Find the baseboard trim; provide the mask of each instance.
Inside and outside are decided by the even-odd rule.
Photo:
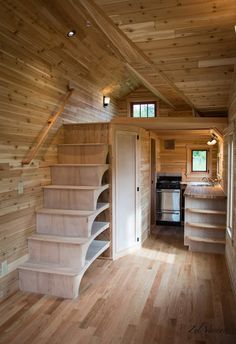
[[[1,272],[0,274],[0,280],[5,277],[12,272],[17,269],[20,265],[24,263],[28,260],[29,256],[27,253],[26,255],[25,255],[14,261],[8,264],[8,268],[6,273],[2,274]]]
[[[139,243],[137,244],[132,247],[122,251],[118,253],[117,252],[114,259],[116,259],[120,258],[129,254],[131,254],[135,252],[139,249],[141,248],[141,243]]]

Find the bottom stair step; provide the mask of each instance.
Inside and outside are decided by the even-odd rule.
[[[78,270],[65,267],[55,264],[41,264],[28,261],[19,267],[19,280],[20,290],[24,291],[47,294],[59,297],[68,298],[76,298],[79,293],[79,288],[81,280],[85,272],[95,259],[101,255],[110,245],[109,241],[94,240],[91,244],[87,252],[84,266],[82,269]]]
[[[224,239],[212,238],[206,238],[194,236],[188,236],[187,239],[189,247],[189,250],[193,252],[200,252],[211,253],[224,254],[225,250],[225,241]]]

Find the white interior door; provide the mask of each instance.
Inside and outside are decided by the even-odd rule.
[[[136,177],[136,171],[137,151],[136,147],[137,143],[137,137],[136,133],[118,131],[116,134],[116,222],[116,252],[118,253],[132,247],[136,244],[136,224],[137,220],[136,201],[137,184]]]

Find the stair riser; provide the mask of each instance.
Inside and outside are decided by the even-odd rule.
[[[213,239],[224,240],[225,238],[225,232],[224,230],[206,229],[201,229],[194,227],[187,226],[187,227],[185,230],[186,235],[190,237],[199,237]]]
[[[59,209],[83,210],[96,210],[96,205],[98,197],[97,191],[93,190],[78,190],[48,189],[44,189],[44,207],[48,208]]]
[[[74,268],[79,270],[84,267],[86,254],[89,244],[70,244],[50,242],[46,241],[42,241],[30,239],[28,240],[29,252],[29,257],[30,261],[37,263],[44,263],[59,264],[63,266]]]
[[[91,236],[91,229],[94,217],[89,218],[87,217],[81,217],[61,215],[54,215],[40,214],[40,212],[37,216],[37,232],[43,234],[59,235],[64,236],[87,237]]]
[[[51,169],[52,184],[59,185],[69,185],[88,186],[86,185],[95,186],[99,186],[102,182],[102,178],[104,174],[108,167],[101,166],[87,167],[80,167],[72,166],[74,167],[63,166],[59,167],[54,165]]]
[[[202,243],[201,243],[190,241],[189,241],[189,250],[193,252],[200,252],[209,253],[224,254],[225,252],[225,245],[223,244]]]
[[[71,276],[62,275],[50,273],[37,272],[28,270],[19,269],[19,286],[20,290],[24,291],[37,293],[51,295],[64,298],[74,298],[78,297],[80,280],[81,280],[82,276],[77,277]]]
[[[199,223],[199,218],[201,219],[201,223],[210,224],[215,224],[221,226],[226,226],[226,217],[225,215],[201,214],[199,216],[199,214],[187,212],[185,219],[186,222],[197,223]]]
[[[108,150],[108,146],[103,145],[105,146],[59,146],[58,149],[58,159],[59,163],[70,164],[105,164],[107,159]]]

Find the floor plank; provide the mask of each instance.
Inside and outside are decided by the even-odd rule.
[[[219,255],[189,252],[183,245],[183,231],[177,227],[166,227],[154,233],[151,238],[147,239],[142,248],[134,253],[114,261],[97,260],[86,273],[81,284],[80,297],[75,300],[65,300],[49,296],[18,292],[0,303],[0,343],[5,344],[47,344],[65,343],[72,344],[82,343],[87,344],[150,344],[154,343],[163,344],[230,344],[236,343],[236,305],[226,268],[224,257]]]

